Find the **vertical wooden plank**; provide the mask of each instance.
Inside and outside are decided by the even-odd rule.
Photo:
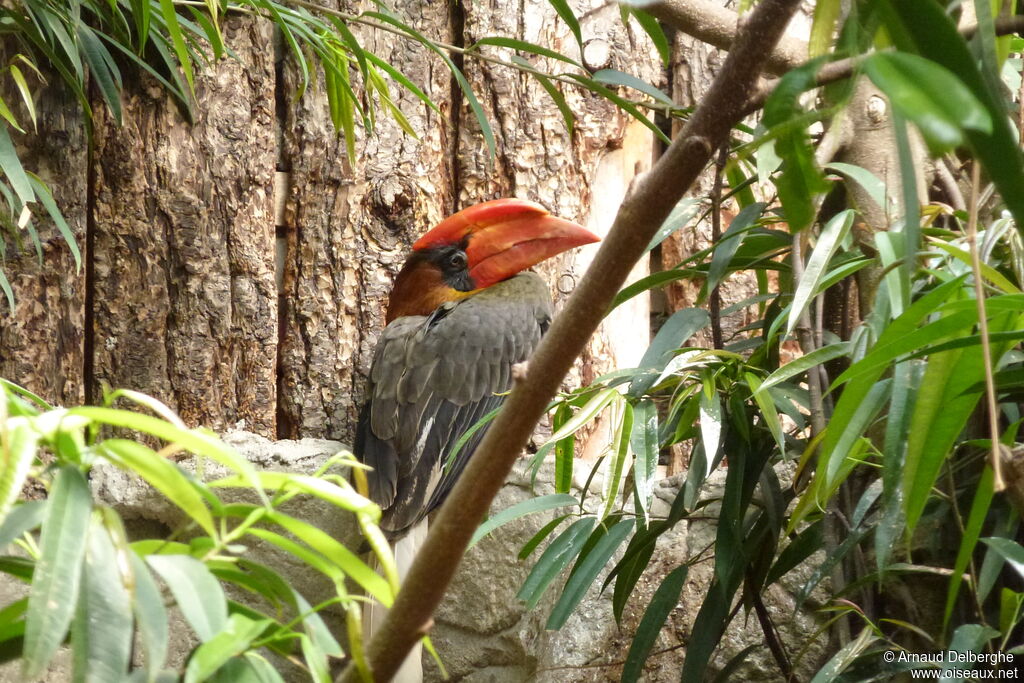
[[[0,376],[22,385],[54,404],[74,405],[84,400],[83,365],[85,270],[77,268],[70,248],[41,206],[34,206],[33,220],[44,248],[40,263],[26,233],[22,249],[18,250],[6,234],[7,254],[3,267],[15,293],[15,310],[9,310],[6,298],[0,295]],[[49,85],[37,91],[38,130],[33,132],[29,118],[23,107],[13,107],[21,123],[30,132],[25,136],[10,130],[25,168],[36,173],[48,184],[83,254],[85,250],[87,198],[87,146],[79,106],[74,97],[66,93],[59,79],[53,76]],[[2,95],[9,106],[21,100],[11,80],[5,78]]]
[[[448,160],[450,75],[435,55],[416,43],[389,33],[352,26],[364,46],[395,66],[426,91],[442,110],[441,117],[393,82],[392,94],[419,137],[408,136],[381,110],[373,134],[359,131],[357,168],[349,168],[344,144],[331,125],[321,73],[300,101],[291,103],[295,82],[292,74],[283,94],[287,99],[283,164],[291,182],[286,209],[286,253],[280,365],[279,438],[319,436],[351,442],[357,412],[391,284],[413,239],[440,219],[450,203],[451,183]],[[434,40],[449,40],[449,15],[444,3],[422,1],[402,4],[403,19]]]
[[[274,276],[273,185],[275,149],[272,34],[268,22],[230,15],[223,22],[225,41],[240,59],[226,58],[202,71],[196,81],[197,121],[190,127],[169,97],[149,82],[125,90],[123,127],[118,128],[105,113],[97,123],[95,168],[94,347],[95,386],[131,387],[155,395],[179,411],[186,422],[221,429],[241,423],[249,430],[272,437],[275,429],[277,306]]]

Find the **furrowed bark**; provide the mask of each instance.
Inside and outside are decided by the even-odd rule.
[[[438,515],[425,543],[379,633],[368,646],[368,657],[375,680],[389,680],[419,636],[423,633],[454,574],[471,537],[569,368],[601,321],[614,296],[657,229],[740,119],[765,61],[763,56],[778,41],[799,3],[795,0],[764,0],[742,21],[733,46],[718,78],[675,142],[620,208],[614,224],[597,257],[532,358],[527,378],[515,388]],[[339,681],[356,681],[359,675],[351,665],[339,676]]]

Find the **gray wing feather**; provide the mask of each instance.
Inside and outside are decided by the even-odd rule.
[[[511,385],[511,366],[525,360],[537,345],[551,315],[547,286],[534,273],[524,273],[456,303],[442,316],[408,316],[394,321],[381,333],[370,374],[369,397],[361,412],[356,441],[356,454],[375,470],[369,474],[372,498],[385,509],[381,525],[395,539],[442,503],[485,431],[480,428],[460,450],[450,467],[445,466],[452,447],[468,429],[501,404]]]

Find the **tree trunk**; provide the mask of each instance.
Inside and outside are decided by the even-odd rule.
[[[99,402],[104,388],[128,387],[154,395],[179,412],[187,423],[222,430],[239,425],[271,438],[326,436],[349,442],[391,283],[413,240],[450,212],[485,199],[512,195],[539,201],[556,213],[604,232],[632,177],[647,168],[654,153],[650,135],[604,99],[574,88],[562,89],[577,116],[575,135],[569,135],[557,109],[535,79],[521,72],[467,58],[463,66],[497,139],[497,156],[491,159],[465,95],[436,55],[414,41],[353,24],[361,44],[398,68],[424,89],[441,111],[436,113],[394,83],[391,92],[418,135],[413,139],[382,114],[373,130],[359,132],[354,167],[330,121],[321,73],[313,73],[307,93],[299,100],[290,55],[274,41],[268,22],[233,15],[224,19],[225,39],[238,58],[224,58],[196,74],[196,123],[188,125],[177,105],[146,76],[137,76],[124,92],[121,126],[95,97],[95,140],[89,149],[73,104],[47,94],[39,104],[45,112],[32,160],[52,184],[85,252],[82,272],[75,274],[68,248],[46,227],[43,267],[26,254],[4,264],[16,288],[17,310],[0,321],[0,374],[57,403]],[[404,18],[428,37],[462,46],[488,35],[512,35],[569,52],[578,51],[570,31],[546,2],[524,0],[515,12],[500,4],[405,4]],[[658,84],[661,69],[638,29],[625,30],[614,8],[577,8],[585,38],[609,44],[612,64]],[[616,312],[617,338],[610,326],[594,341],[573,382],[588,381],[613,366],[635,364],[646,345],[648,312],[644,300]],[[547,262],[541,269],[558,301],[571,291],[593,249]],[[537,58],[539,67],[559,71],[564,63]],[[485,48],[507,59],[510,49]]]

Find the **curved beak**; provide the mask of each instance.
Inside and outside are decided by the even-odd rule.
[[[445,244],[465,244],[469,273],[477,288],[483,288],[501,281],[548,258],[575,247],[599,241],[599,237],[576,223],[553,216],[541,205],[521,199],[497,199],[469,207],[445,219],[413,245],[414,250],[426,249]]]

